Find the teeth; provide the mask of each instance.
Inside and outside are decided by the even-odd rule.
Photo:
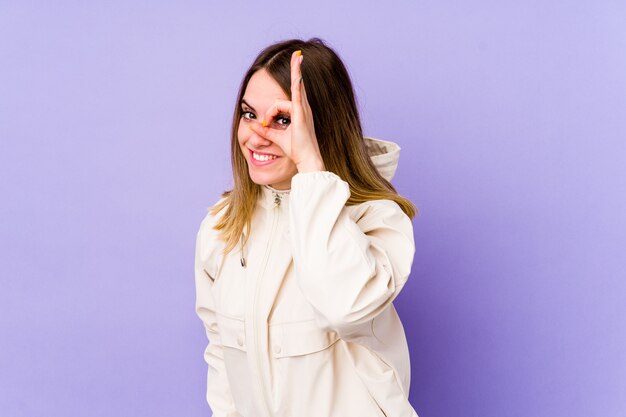
[[[264,161],[276,159],[276,156],[272,155],[260,155],[253,152],[253,158],[256,160],[260,161]]]

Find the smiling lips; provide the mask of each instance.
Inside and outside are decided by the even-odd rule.
[[[258,153],[251,150],[249,150],[250,152],[250,159],[254,165],[258,166],[262,166],[270,164],[275,160],[281,157],[271,154]]]

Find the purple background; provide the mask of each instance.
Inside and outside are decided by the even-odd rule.
[[[0,264],[0,416],[209,416],[205,398],[204,331],[194,312],[193,257],[196,231],[207,207],[230,185],[229,128],[238,83],[259,49],[284,38],[320,36],[337,49],[352,73],[367,135],[397,141],[403,149],[395,185],[422,210],[414,222],[417,248],[412,275],[396,304],[405,325],[412,356],[411,400],[421,417],[626,416],[626,4],[622,1],[455,1],[425,2],[157,2],[0,1]]]

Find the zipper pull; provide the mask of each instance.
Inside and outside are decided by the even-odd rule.
[[[279,206],[281,202],[281,195],[273,191],[272,192],[274,196],[274,200],[275,206]]]

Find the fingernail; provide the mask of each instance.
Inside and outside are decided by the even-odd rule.
[[[262,121],[262,126],[265,127],[266,126],[266,122],[264,118]]]
[[[297,56],[301,56],[302,52],[301,50],[297,50],[296,53]]]

